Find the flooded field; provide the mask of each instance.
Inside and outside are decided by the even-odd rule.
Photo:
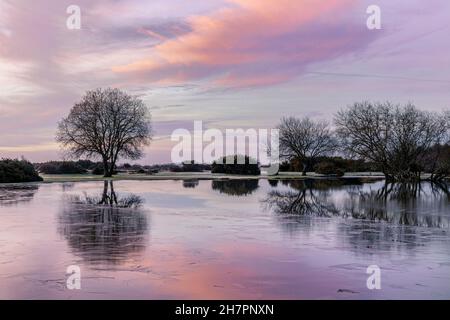
[[[61,183],[0,186],[0,298],[51,299],[116,299],[121,298],[154,299],[450,299],[450,193],[447,185],[386,185],[383,181],[363,183],[357,180],[193,180],[179,181],[128,181]],[[381,289],[368,290],[366,269],[374,264],[381,269]],[[65,284],[69,276],[66,271],[70,265],[79,266],[81,273],[81,289],[69,290]]]

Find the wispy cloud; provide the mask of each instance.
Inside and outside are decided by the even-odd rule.
[[[226,6],[210,14],[193,16],[187,19],[192,31],[172,39],[164,39],[149,52],[148,58],[113,67],[115,72],[137,76],[144,81],[161,81],[165,83],[175,83],[193,80],[210,79],[217,86],[247,87],[268,85],[287,81],[299,75],[311,64],[331,59],[363,49],[375,38],[375,34],[368,31],[364,24],[351,18],[354,11],[358,6],[358,0],[325,0],[321,1],[305,0],[294,1],[286,0],[230,0]]]

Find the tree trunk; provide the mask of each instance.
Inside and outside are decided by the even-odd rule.
[[[111,162],[108,169],[108,177],[112,177],[114,173],[115,163],[114,159],[112,162],[111,160]],[[106,174],[106,171],[105,172]]]
[[[113,176],[113,172],[112,168],[109,168],[109,170],[107,174],[107,177],[112,177]]]
[[[108,186],[107,181],[104,181],[104,187],[101,202],[100,200],[99,204],[107,204],[108,202],[107,203],[108,197]]]
[[[302,176],[306,176],[307,170],[307,164],[305,163],[303,163]]]
[[[103,161],[104,177],[107,178],[112,177],[112,173],[108,165],[108,162],[104,157]]]

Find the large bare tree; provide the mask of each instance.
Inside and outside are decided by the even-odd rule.
[[[324,121],[315,122],[308,118],[285,117],[281,119],[281,123],[278,125],[280,141],[279,147],[280,157],[289,160],[297,159],[301,162],[303,167],[302,172],[306,176],[306,172],[310,167],[312,163],[316,158],[329,155],[335,151],[336,145],[336,140],[333,136],[328,123]]]
[[[98,89],[87,92],[80,102],[74,105],[68,116],[59,122],[56,139],[63,146],[70,156],[75,157],[85,156],[89,158],[100,158],[104,164],[104,177],[111,177],[116,163],[119,157],[136,160],[143,156],[142,148],[150,143],[152,135],[150,113],[143,101],[120,90],[108,88],[109,89]]]
[[[353,105],[337,113],[335,120],[338,135],[346,152],[350,155],[374,162],[380,167],[387,179],[404,181],[420,179],[420,174],[426,165],[430,168],[430,161],[438,161],[431,159],[428,155],[433,146],[444,144],[448,131],[445,119],[442,115],[418,110],[415,106],[409,104],[403,107],[389,103],[377,103],[361,102]],[[431,165],[432,170],[438,170]]]

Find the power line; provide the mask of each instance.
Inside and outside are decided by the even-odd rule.
[[[314,71],[304,72],[307,74],[314,74],[318,75],[335,76],[353,77],[376,78],[385,79],[404,80],[417,81],[424,82],[428,82],[441,83],[450,84],[450,80],[432,79],[425,79],[408,77],[400,76],[384,75],[370,74],[354,73],[320,72]]]

